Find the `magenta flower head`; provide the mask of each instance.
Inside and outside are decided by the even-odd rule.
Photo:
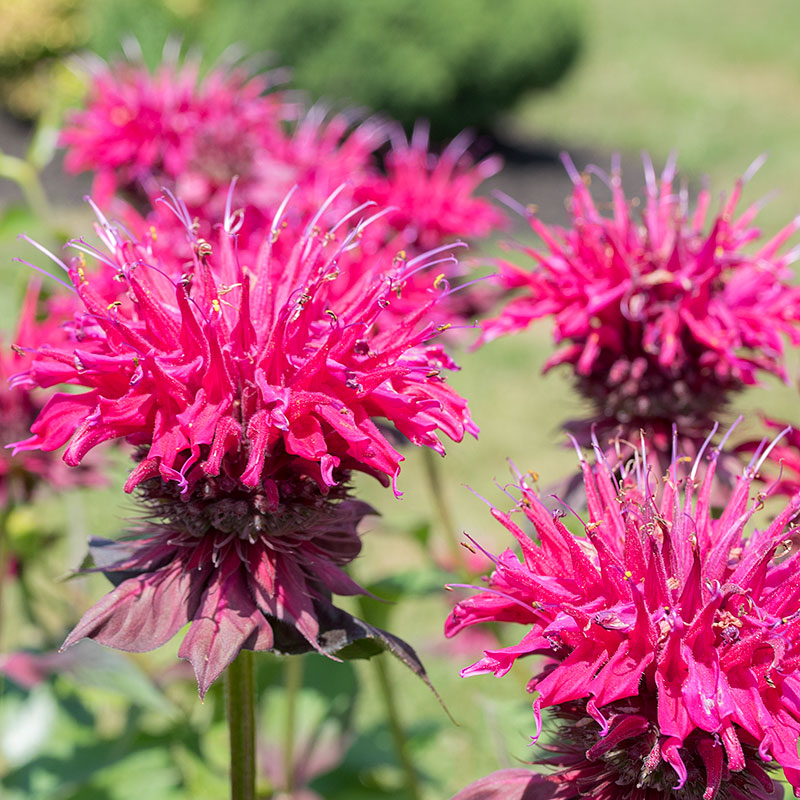
[[[552,797],[633,798],[762,798],[774,796],[770,767],[782,767],[789,782],[800,795],[800,761],[797,748],[800,731],[800,554],[785,546],[800,512],[798,496],[764,529],[745,536],[744,529],[763,506],[764,494],[750,497],[758,462],[745,470],[720,518],[712,517],[710,500],[718,453],[714,452],[703,475],[698,457],[686,480],[679,480],[675,463],[659,488],[640,462],[620,482],[599,449],[597,466],[582,462],[588,514],[581,536],[573,534],[522,479],[517,513],[536,531],[532,539],[512,517],[493,508],[492,513],[517,539],[522,557],[509,549],[494,560],[495,569],[482,592],[457,604],[445,625],[448,637],[477,622],[516,622],[528,629],[518,645],[488,651],[461,675],[506,674],[518,658],[531,655],[545,656],[545,664],[530,682],[538,738],[545,708],[563,723],[544,763],[561,768],[546,778],[552,785]],[[506,797],[498,792],[463,796]]]
[[[179,196],[198,225],[198,236],[211,240],[229,212],[228,188],[236,180],[236,197],[243,210],[237,243],[242,264],[256,261],[264,233],[288,192],[296,190],[282,220],[298,234],[314,219],[320,230],[330,229],[357,204],[372,203],[376,217],[363,229],[360,250],[376,258],[354,262],[364,268],[390,260],[402,250],[409,259],[461,238],[484,238],[503,225],[506,218],[485,199],[475,195],[481,182],[499,169],[497,157],[474,163],[466,151],[470,137],[460,135],[438,157],[430,151],[427,132],[420,127],[409,144],[399,127],[377,117],[360,120],[361,114],[346,110],[330,115],[323,104],[304,109],[284,92],[271,90],[282,77],[281,70],[252,77],[240,67],[220,65],[201,77],[197,64],[189,59],[182,64],[174,54],[153,74],[138,61],[99,66],[93,75],[86,109],[72,115],[62,137],[68,170],[95,172],[94,197],[104,211],[115,193],[135,202],[136,210],[116,198],[113,208],[140,240],[154,224],[163,243],[185,239],[181,223],[158,213],[139,216],[166,189]],[[455,296],[455,302],[439,303],[440,317],[472,319],[474,309],[489,305],[481,292],[473,289]],[[401,290],[408,309],[425,302],[429,287],[423,278],[408,275]],[[294,235],[276,242],[274,252],[288,259],[283,240],[294,245]],[[462,283],[464,275],[444,266],[444,278]]]
[[[530,225],[545,247],[526,251],[536,264],[532,271],[505,262],[505,287],[522,291],[496,318],[484,324],[484,340],[524,329],[537,318],[552,318],[554,340],[563,347],[545,363],[545,371],[559,364],[570,364],[579,392],[593,404],[594,418],[571,426],[583,445],[590,446],[588,431],[595,422],[601,439],[611,432],[638,443],[638,429],[645,429],[651,449],[665,454],[663,470],[669,465],[672,423],[677,423],[687,450],[700,446],[731,395],[771,373],[785,380],[784,336],[794,344],[800,343],[800,290],[792,284],[788,266],[798,258],[798,248],[781,254],[782,246],[800,225],[796,218],[768,242],[757,244],[761,232],[752,224],[760,205],[754,204],[736,216],[742,189],[760,161],[738,182],[719,213],[708,222],[711,194],[706,187],[699,194],[694,212],[690,212],[686,190],[675,187],[675,162],[671,158],[658,180],[649,159],[645,158],[646,192],[640,208],[624,194],[618,158],[613,161],[610,176],[593,167],[580,175],[566,155],[564,161],[573,183],[569,228],[550,227],[531,214]],[[594,200],[589,181],[595,175],[610,188],[609,212]]]
[[[104,206],[114,193],[121,191],[137,199],[153,198],[164,185],[178,190],[190,197],[192,207],[203,202],[224,206],[227,189],[233,176],[240,176],[242,190],[258,177],[261,164],[257,155],[278,135],[284,116],[293,114],[293,106],[278,93],[265,93],[285,77],[280,70],[253,77],[243,68],[224,63],[217,66],[201,77],[200,64],[191,58],[181,63],[176,52],[165,52],[164,62],[152,73],[139,59],[108,64],[95,58],[86,108],[71,115],[60,139],[66,148],[65,167],[69,172],[95,172],[93,194],[99,205]]]
[[[35,349],[48,343],[63,341],[63,336],[59,325],[60,319],[50,316],[42,321],[36,320],[39,305],[40,285],[38,280],[31,282],[24,298],[13,342],[26,342],[26,349],[15,346],[11,350],[6,343],[0,354],[0,428],[3,432],[4,445],[24,435],[40,413],[47,398],[47,394],[22,386],[9,386],[9,378],[30,366]],[[0,506],[8,508],[10,504],[29,502],[36,491],[42,487],[60,489],[77,486],[95,486],[104,483],[95,463],[86,462],[77,470],[70,469],[58,458],[42,451],[29,451],[16,458],[11,456],[11,451],[5,448],[0,451]]]
[[[450,142],[438,156],[431,152],[427,125],[418,124],[409,142],[399,125],[393,128],[391,134],[391,148],[385,156],[385,174],[374,173],[357,188],[356,195],[361,200],[372,200],[392,210],[385,220],[397,231],[398,245],[405,248],[416,245],[424,249],[458,238],[481,239],[506,226],[507,219],[491,202],[475,194],[483,181],[500,171],[502,162],[499,156],[491,156],[475,163],[467,151],[473,139],[467,130]]]
[[[86,391],[54,393],[16,452],[65,448],[64,461],[74,466],[102,442],[121,438],[136,446],[138,463],[127,481],[126,491],[138,489],[150,518],[134,541],[95,547],[95,561],[120,585],[86,615],[65,644],[87,636],[120,649],[140,651],[156,648],[192,621],[179,653],[195,666],[202,693],[242,648],[296,652],[313,649],[333,654],[354,639],[380,635],[392,650],[401,645],[332,607],[330,593],[351,594],[360,590],[340,569],[360,551],[355,527],[370,508],[350,498],[347,485],[351,470],[366,472],[386,484],[395,483],[402,459],[375,420],[388,421],[413,443],[444,453],[438,431],[456,440],[476,431],[463,399],[446,384],[441,371],[454,365],[433,339],[440,331],[426,319],[443,294],[431,286],[427,301],[385,330],[378,324],[405,275],[442,256],[438,253],[359,272],[363,277],[344,295],[331,290],[340,278],[339,260],[358,239],[359,228],[346,219],[325,233],[312,220],[283,260],[273,257],[273,244],[292,229],[281,230],[280,213],[265,231],[258,259],[245,267],[237,257],[235,228],[239,218],[231,216],[213,244],[198,238],[184,206],[173,198],[166,201],[186,225],[185,251],[159,256],[156,231],[145,241],[134,241],[100,215],[97,231],[108,252],[97,251],[80,240],[73,243],[81,253],[64,266],[85,310],[75,321],[72,347],[41,347],[30,368],[15,377],[16,386],[51,386],[64,383]],[[97,257],[102,271],[115,276],[121,292],[109,303],[106,280],[86,268],[83,251]]]

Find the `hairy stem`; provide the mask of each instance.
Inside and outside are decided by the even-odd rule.
[[[231,800],[255,800],[256,796],[255,783],[255,712],[256,696],[253,663],[253,652],[243,649],[227,669],[225,678],[227,711],[230,737],[231,781]]]

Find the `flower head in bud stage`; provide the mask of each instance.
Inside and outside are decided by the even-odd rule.
[[[243,647],[293,652],[311,648],[334,653],[355,637],[379,635],[332,606],[329,595],[359,591],[340,569],[359,552],[356,525],[369,509],[346,495],[350,470],[371,474],[387,484],[396,480],[402,459],[375,420],[390,422],[413,443],[444,453],[438,431],[458,441],[467,433],[477,434],[463,399],[444,382],[441,370],[455,365],[432,340],[439,331],[428,319],[442,292],[431,289],[427,301],[383,331],[377,323],[393,301],[393,285],[427,258],[392,266],[381,276],[368,268],[344,295],[330,291],[340,278],[338,262],[358,234],[346,221],[324,235],[310,224],[283,260],[271,252],[280,228],[279,216],[266,231],[258,260],[245,268],[237,257],[236,236],[227,225],[213,244],[197,238],[182,203],[169,201],[188,226],[184,257],[162,262],[149,242],[133,241],[101,216],[97,231],[108,250],[105,254],[78,240],[77,249],[93,253],[126,289],[111,303],[96,291],[81,254],[64,266],[86,311],[75,323],[71,347],[41,347],[30,368],[14,378],[17,386],[51,386],[64,383],[87,391],[54,393],[16,452],[57,449],[67,443],[64,461],[73,466],[101,442],[122,438],[136,446],[139,462],[126,483],[127,492],[138,488],[151,519],[131,542],[95,547],[95,561],[119,586],[84,617],[67,642],[86,636],[125,650],[147,650],[167,640],[185,623],[193,621],[180,652],[194,664],[202,692]],[[400,646],[381,633],[390,650]]]
[[[564,723],[560,742],[548,746],[547,762],[560,770],[546,778],[552,789],[545,797],[646,800],[659,798],[772,797],[773,781],[765,772],[772,764],[783,768],[790,785],[800,788],[800,763],[797,748],[800,725],[800,553],[787,554],[785,543],[800,512],[798,496],[764,529],[745,536],[744,529],[764,503],[762,494],[751,495],[756,467],[746,470],[718,520],[712,517],[709,498],[715,478],[716,452],[702,477],[699,457],[686,481],[679,481],[674,466],[655,495],[650,491],[656,480],[639,465],[620,482],[600,452],[597,467],[582,463],[588,509],[585,535],[575,536],[523,481],[518,487],[522,497],[516,510],[537,532],[531,539],[511,516],[493,508],[492,514],[512,533],[521,548],[522,558],[509,549],[499,556],[485,589],[456,605],[445,626],[448,637],[478,622],[516,622],[528,628],[518,645],[490,650],[461,674],[506,674],[518,658],[531,655],[547,656],[545,667],[530,681],[538,737],[542,710],[550,708]],[[501,798],[502,774],[497,775],[497,791],[480,797]]]
[[[509,263],[503,264],[505,287],[522,291],[496,318],[484,324],[484,340],[526,328],[533,321],[547,316],[553,320],[555,341],[564,346],[545,364],[545,371],[559,364],[570,364],[579,392],[593,404],[594,418],[572,427],[583,445],[589,446],[588,431],[595,422],[601,441],[608,432],[637,442],[639,428],[647,432],[650,448],[667,454],[664,470],[669,464],[672,424],[677,423],[685,443],[693,440],[699,448],[730,396],[769,372],[785,380],[784,335],[795,345],[800,339],[800,289],[791,285],[788,267],[798,256],[797,248],[781,254],[781,248],[800,225],[800,219],[793,220],[768,242],[758,245],[760,231],[752,224],[760,206],[756,203],[735,217],[742,190],[754,167],[738,183],[718,214],[709,222],[710,190],[701,190],[693,213],[689,212],[687,192],[674,186],[676,164],[671,159],[658,180],[649,160],[645,160],[646,192],[639,220],[623,190],[618,159],[613,163],[610,176],[590,168],[610,188],[610,211],[605,214],[590,192],[589,176],[579,174],[568,157],[564,159],[574,187],[569,207],[571,223],[567,230],[546,225],[531,214],[529,223],[546,248],[525,250],[535,263],[533,271]]]

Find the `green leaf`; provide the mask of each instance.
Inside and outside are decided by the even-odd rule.
[[[176,711],[175,707],[149,677],[134,662],[131,657],[117,651],[103,647],[90,640],[83,640],[71,648],[80,651],[82,657],[70,670],[67,677],[79,685],[113,692],[120,695],[132,703],[141,707],[156,710],[166,715],[173,715]]]
[[[375,597],[359,597],[361,613],[372,624],[382,627],[388,627],[395,604],[404,598],[419,597],[441,593],[445,585],[452,580],[452,575],[443,570],[430,566],[423,566],[418,569],[406,571],[375,582],[364,587]]]

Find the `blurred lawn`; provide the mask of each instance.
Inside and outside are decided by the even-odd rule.
[[[582,0],[587,35],[582,60],[555,90],[527,101],[511,123],[519,133],[551,138],[561,147],[571,142],[599,150],[650,151],[662,162],[670,150],[678,149],[682,171],[692,176],[708,174],[720,190],[727,189],[757,155],[767,151],[769,159],[754,183],[758,196],[777,188],[782,194],[763,212],[763,222],[770,230],[800,212],[800,96],[800,50],[797,46],[797,33],[800,28],[800,5],[794,0],[769,0],[763,3],[733,0],[723,3],[698,3],[691,0],[655,0],[645,3],[634,0]]]

